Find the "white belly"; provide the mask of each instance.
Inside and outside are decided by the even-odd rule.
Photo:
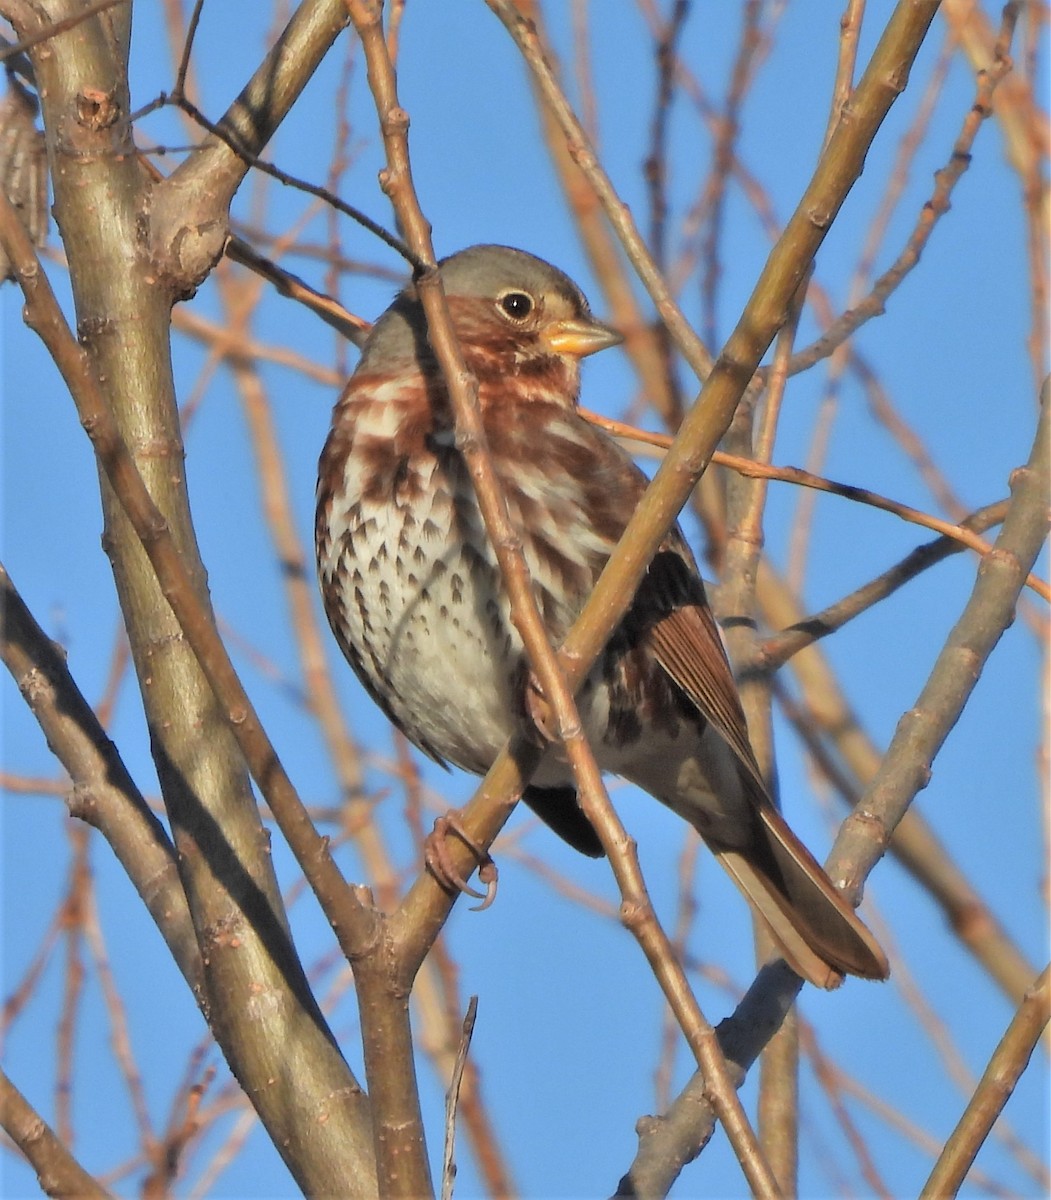
[[[475,772],[484,772],[512,732],[515,724],[512,690],[522,646],[509,618],[509,605],[495,581],[496,560],[479,529],[458,529],[468,519],[456,511],[446,489],[432,486],[426,492],[429,510],[392,504],[350,503],[337,515],[332,539],[318,566],[324,584],[340,590],[340,618],[348,642],[357,649],[363,673],[409,735],[447,760]]]

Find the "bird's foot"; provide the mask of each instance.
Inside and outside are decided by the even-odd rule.
[[[532,727],[532,731],[539,735],[540,745],[548,745],[560,741],[555,714],[539,680],[533,672],[529,671],[524,690],[524,700],[525,710]]]
[[[472,911],[482,911],[492,904],[496,896],[498,880],[498,869],[489,852],[475,842],[463,827],[455,813],[450,812],[435,819],[434,829],[424,842],[424,856],[426,867],[444,889],[451,892],[459,891],[481,901],[480,905],[472,906]],[[463,876],[454,863],[447,841],[449,835],[455,835],[474,855],[478,863],[478,878],[487,887],[484,893],[473,888]]]

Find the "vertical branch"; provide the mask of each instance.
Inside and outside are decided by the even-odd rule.
[[[364,1195],[369,1191],[370,1141],[361,1135],[367,1122],[363,1099],[317,1007],[290,938],[269,851],[238,744],[171,606],[181,603],[190,628],[213,640],[213,663],[227,661],[215,630],[186,495],[169,345],[171,293],[149,264],[142,218],[151,197],[131,139],[126,63],[114,52],[120,41],[97,19],[81,21],[74,32],[50,38],[34,58],[55,188],[55,211],[65,240],[82,347],[73,340],[10,205],[0,199],[2,238],[27,296],[27,309],[68,383],[99,453],[106,540],[137,670],[159,774],[179,853],[180,872],[202,953],[213,1029],[235,1074],[258,1109],[293,1174],[307,1191],[337,1193],[353,1178]],[[144,542],[171,566],[168,590],[159,583]],[[248,997],[268,1015],[266,1023],[245,1020]],[[46,13],[56,20],[71,10],[66,0],[50,0]],[[262,778],[280,773],[271,750]],[[286,1068],[291,1060],[301,1066],[293,1077]],[[251,706],[236,708],[247,723]]]
[[[650,903],[634,848],[611,805],[579,718],[573,696],[550,642],[534,597],[517,530],[513,527],[489,453],[477,401],[477,385],[466,368],[456,341],[437,273],[424,274],[418,285],[428,324],[428,336],[446,382],[456,419],[457,446],[464,457],[510,601],[512,618],[522,636],[528,657],[554,714],[556,727],[573,770],[581,806],[602,840],[624,898],[624,921],[638,938],[706,1075],[711,1095],[751,1184],[765,1195],[777,1193],[710,1027],[700,1010]],[[413,189],[407,142],[408,117],[398,103],[394,74],[382,33],[379,10],[350,0],[350,11],[365,50],[369,79],[384,135],[388,165],[382,181],[395,206],[408,243],[424,264],[433,264],[430,231]],[[379,1105],[378,1083],[388,1107],[376,1121],[381,1178],[397,1164],[396,1147],[408,1157],[417,1136],[412,1114],[419,1101],[409,1093],[409,1072],[384,1073],[392,1062],[390,1047],[379,1035],[395,1036],[399,1047],[404,1037],[400,1023],[377,1026],[373,1056],[366,1057],[373,1103]],[[376,973],[359,966],[359,990],[382,989]],[[403,1188],[408,1174],[403,1168],[387,1181],[387,1187]],[[395,1133],[392,1118],[401,1117]]]
[[[722,615],[736,618],[726,629],[727,644],[741,677],[740,690],[751,742],[765,778],[775,780],[770,677],[748,669],[756,661],[758,637],[755,625],[757,575],[764,542],[763,522],[768,486],[768,480],[729,475],[727,482],[727,538],[720,601]],[[794,1010],[773,1038],[761,1059],[758,1115],[764,1148],[785,1194],[795,1194],[798,1184],[798,1027]],[[754,455],[756,462],[770,464],[791,355],[806,288],[803,284],[793,301],[790,318],[777,337],[773,363],[759,415],[758,429],[753,436],[752,405],[743,403],[727,441],[728,448]],[[756,923],[758,960],[765,961],[770,954],[770,936]],[[771,795],[777,796],[776,786],[771,786]]]

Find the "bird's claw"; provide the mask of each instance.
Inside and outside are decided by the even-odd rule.
[[[425,839],[424,854],[426,867],[442,887],[449,891],[458,891],[481,901],[478,905],[472,907],[472,911],[483,911],[492,904],[496,896],[498,881],[498,869],[490,854],[476,843],[463,827],[455,813],[450,812],[436,819],[432,833]],[[455,835],[474,855],[478,863],[478,878],[487,887],[484,893],[472,887],[457,868],[447,847],[447,839],[450,834]]]
[[[554,711],[544,692],[542,685],[531,670],[525,684],[524,699],[525,709],[535,731],[539,734],[542,744],[551,744],[560,741],[557,731]]]

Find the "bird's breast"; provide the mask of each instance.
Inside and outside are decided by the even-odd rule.
[[[365,684],[401,728],[424,749],[470,770],[484,771],[522,719],[524,674],[522,641],[511,619],[510,605],[465,466],[447,429],[437,428],[391,396],[385,404],[349,407],[349,420],[337,422],[323,456],[318,497],[317,547],[320,581],[327,614],[343,650]],[[534,428],[532,442],[516,438],[492,437],[493,458],[530,572],[537,604],[551,637],[559,643],[579,613],[610,550],[609,536],[590,519],[588,490],[595,480],[570,470],[563,445],[573,429],[545,452]],[[598,741],[610,731],[610,706],[601,663],[581,698],[588,732]]]

